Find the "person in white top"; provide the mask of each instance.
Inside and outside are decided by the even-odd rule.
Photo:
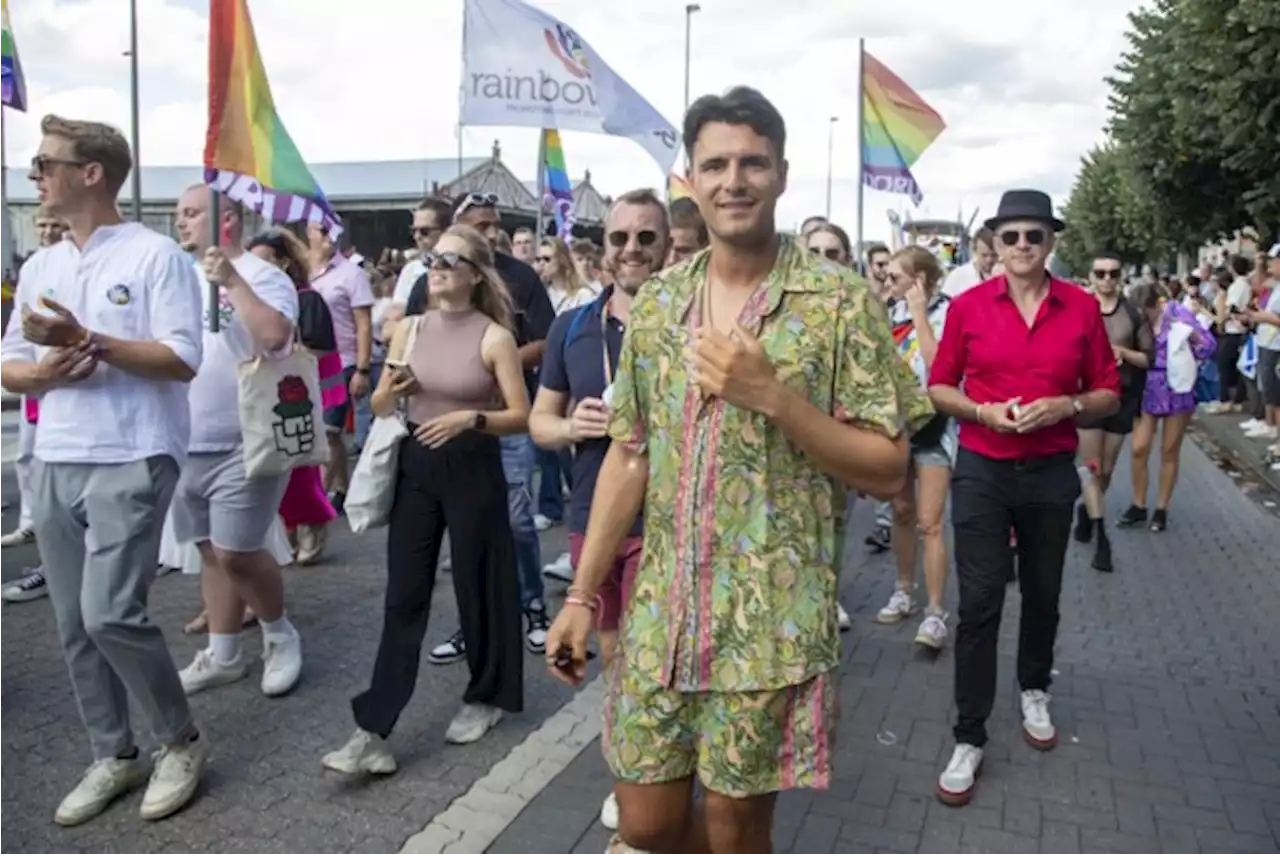
[[[971,244],[971,261],[957,267],[948,274],[941,289],[943,295],[952,299],[984,281],[994,277],[993,269],[997,261],[994,235],[989,229],[981,228],[974,234]]]
[[[148,779],[130,724],[129,698],[136,703],[161,747],[140,808],[143,819],[161,819],[183,808],[194,796],[208,753],[208,740],[198,732],[164,638],[147,613],[148,592],[156,573],[162,528],[191,432],[186,390],[201,364],[200,291],[188,258],[172,240],[136,223],[122,223],[116,198],[133,165],[128,143],[113,126],[48,115],[41,122],[43,136],[30,173],[43,203],[68,223],[71,238],[36,255],[23,267],[0,357],[0,384],[10,391],[41,398],[34,454],[35,529],[63,651],[95,761],[55,811],[55,822],[67,826],[84,823]]]
[[[1252,287],[1248,278],[1252,268],[1251,260],[1242,256],[1234,256],[1229,263],[1234,278],[1224,292],[1218,293],[1216,309],[1222,333],[1218,338],[1218,349],[1216,354],[1220,377],[1220,406],[1214,410],[1219,412],[1230,403],[1238,410],[1246,399],[1248,379],[1240,373],[1237,362],[1249,328],[1247,312],[1252,295]]]
[[[420,256],[431,251],[443,233],[452,223],[452,206],[447,199],[432,197],[423,200],[413,214],[412,236]],[[420,257],[407,261],[399,275],[393,292],[391,306],[382,316],[383,341],[390,342],[391,332],[404,314],[413,286],[429,271]]]
[[[176,229],[183,248],[200,261],[194,266],[206,295],[211,282],[219,286],[219,331],[210,331],[210,310],[205,310],[203,340],[205,359],[189,391],[192,426],[188,456],[176,489],[172,514],[175,539],[180,543],[196,543],[201,555],[201,586],[208,619],[208,644],[179,675],[188,694],[240,680],[248,674],[248,656],[240,651],[240,636],[246,603],[257,616],[263,630],[264,662],[261,690],[270,697],[291,691],[300,675],[302,661],[300,636],[285,615],[283,584],[279,565],[268,549],[268,539],[288,481],[288,475],[249,478],[244,467],[237,368],[243,361],[291,347],[298,310],[297,292],[290,278],[276,266],[242,249],[243,225],[241,208],[226,197],[219,198],[218,246],[213,245],[209,187],[195,184],[183,193],[176,210]]]

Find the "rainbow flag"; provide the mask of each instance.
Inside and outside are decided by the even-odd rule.
[[[8,0],[0,0],[0,70],[2,92],[0,103],[13,109],[25,112],[27,107],[25,80],[9,18]]]
[[[692,195],[691,188],[686,178],[685,178],[673,172],[668,174],[667,189],[667,199],[668,203],[683,198],[690,198]]]
[[[944,119],[900,78],[865,50],[862,59],[863,65],[862,148],[862,178],[864,185],[882,191],[908,195],[917,206],[924,197],[909,169],[945,127]]]
[[[209,71],[209,118],[204,157],[205,181],[233,200],[275,222],[309,221],[324,224],[331,232],[340,230],[338,217],[309,170],[278,115],[254,33],[246,0],[210,0]]]
[[[544,205],[549,205],[554,213],[557,235],[563,239],[568,239],[571,235],[574,222],[574,201],[571,184],[567,171],[563,148],[558,130],[554,129],[544,129],[542,142],[543,160],[541,167],[544,171]]]

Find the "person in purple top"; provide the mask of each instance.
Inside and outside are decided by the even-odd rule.
[[[1167,511],[1178,476],[1182,442],[1196,405],[1194,390],[1179,392],[1171,388],[1168,375],[1171,332],[1177,322],[1191,327],[1190,348],[1198,364],[1211,358],[1216,350],[1216,339],[1200,323],[1192,312],[1177,301],[1169,300],[1162,305],[1160,293],[1151,285],[1142,285],[1133,290],[1128,299],[1146,314],[1155,333],[1154,357],[1147,375],[1143,394],[1142,413],[1133,431],[1131,471],[1132,504],[1118,522],[1120,527],[1137,527],[1148,523],[1147,501],[1149,480],[1148,459],[1159,426],[1161,462],[1156,508],[1149,518],[1151,531],[1164,531],[1167,525]]]

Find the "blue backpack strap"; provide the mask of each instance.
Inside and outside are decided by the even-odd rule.
[[[580,335],[592,307],[599,305],[602,311],[604,295],[603,291],[595,300],[570,310],[574,313],[564,340],[564,349],[567,351],[572,342]]]

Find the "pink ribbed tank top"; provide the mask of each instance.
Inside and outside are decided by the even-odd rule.
[[[492,408],[496,387],[496,378],[483,362],[481,347],[483,335],[492,321],[477,309],[462,311],[430,310],[424,314],[412,351],[405,360],[417,379],[421,390],[408,400],[408,418],[412,422],[420,424],[447,413],[460,410],[486,411]]]

